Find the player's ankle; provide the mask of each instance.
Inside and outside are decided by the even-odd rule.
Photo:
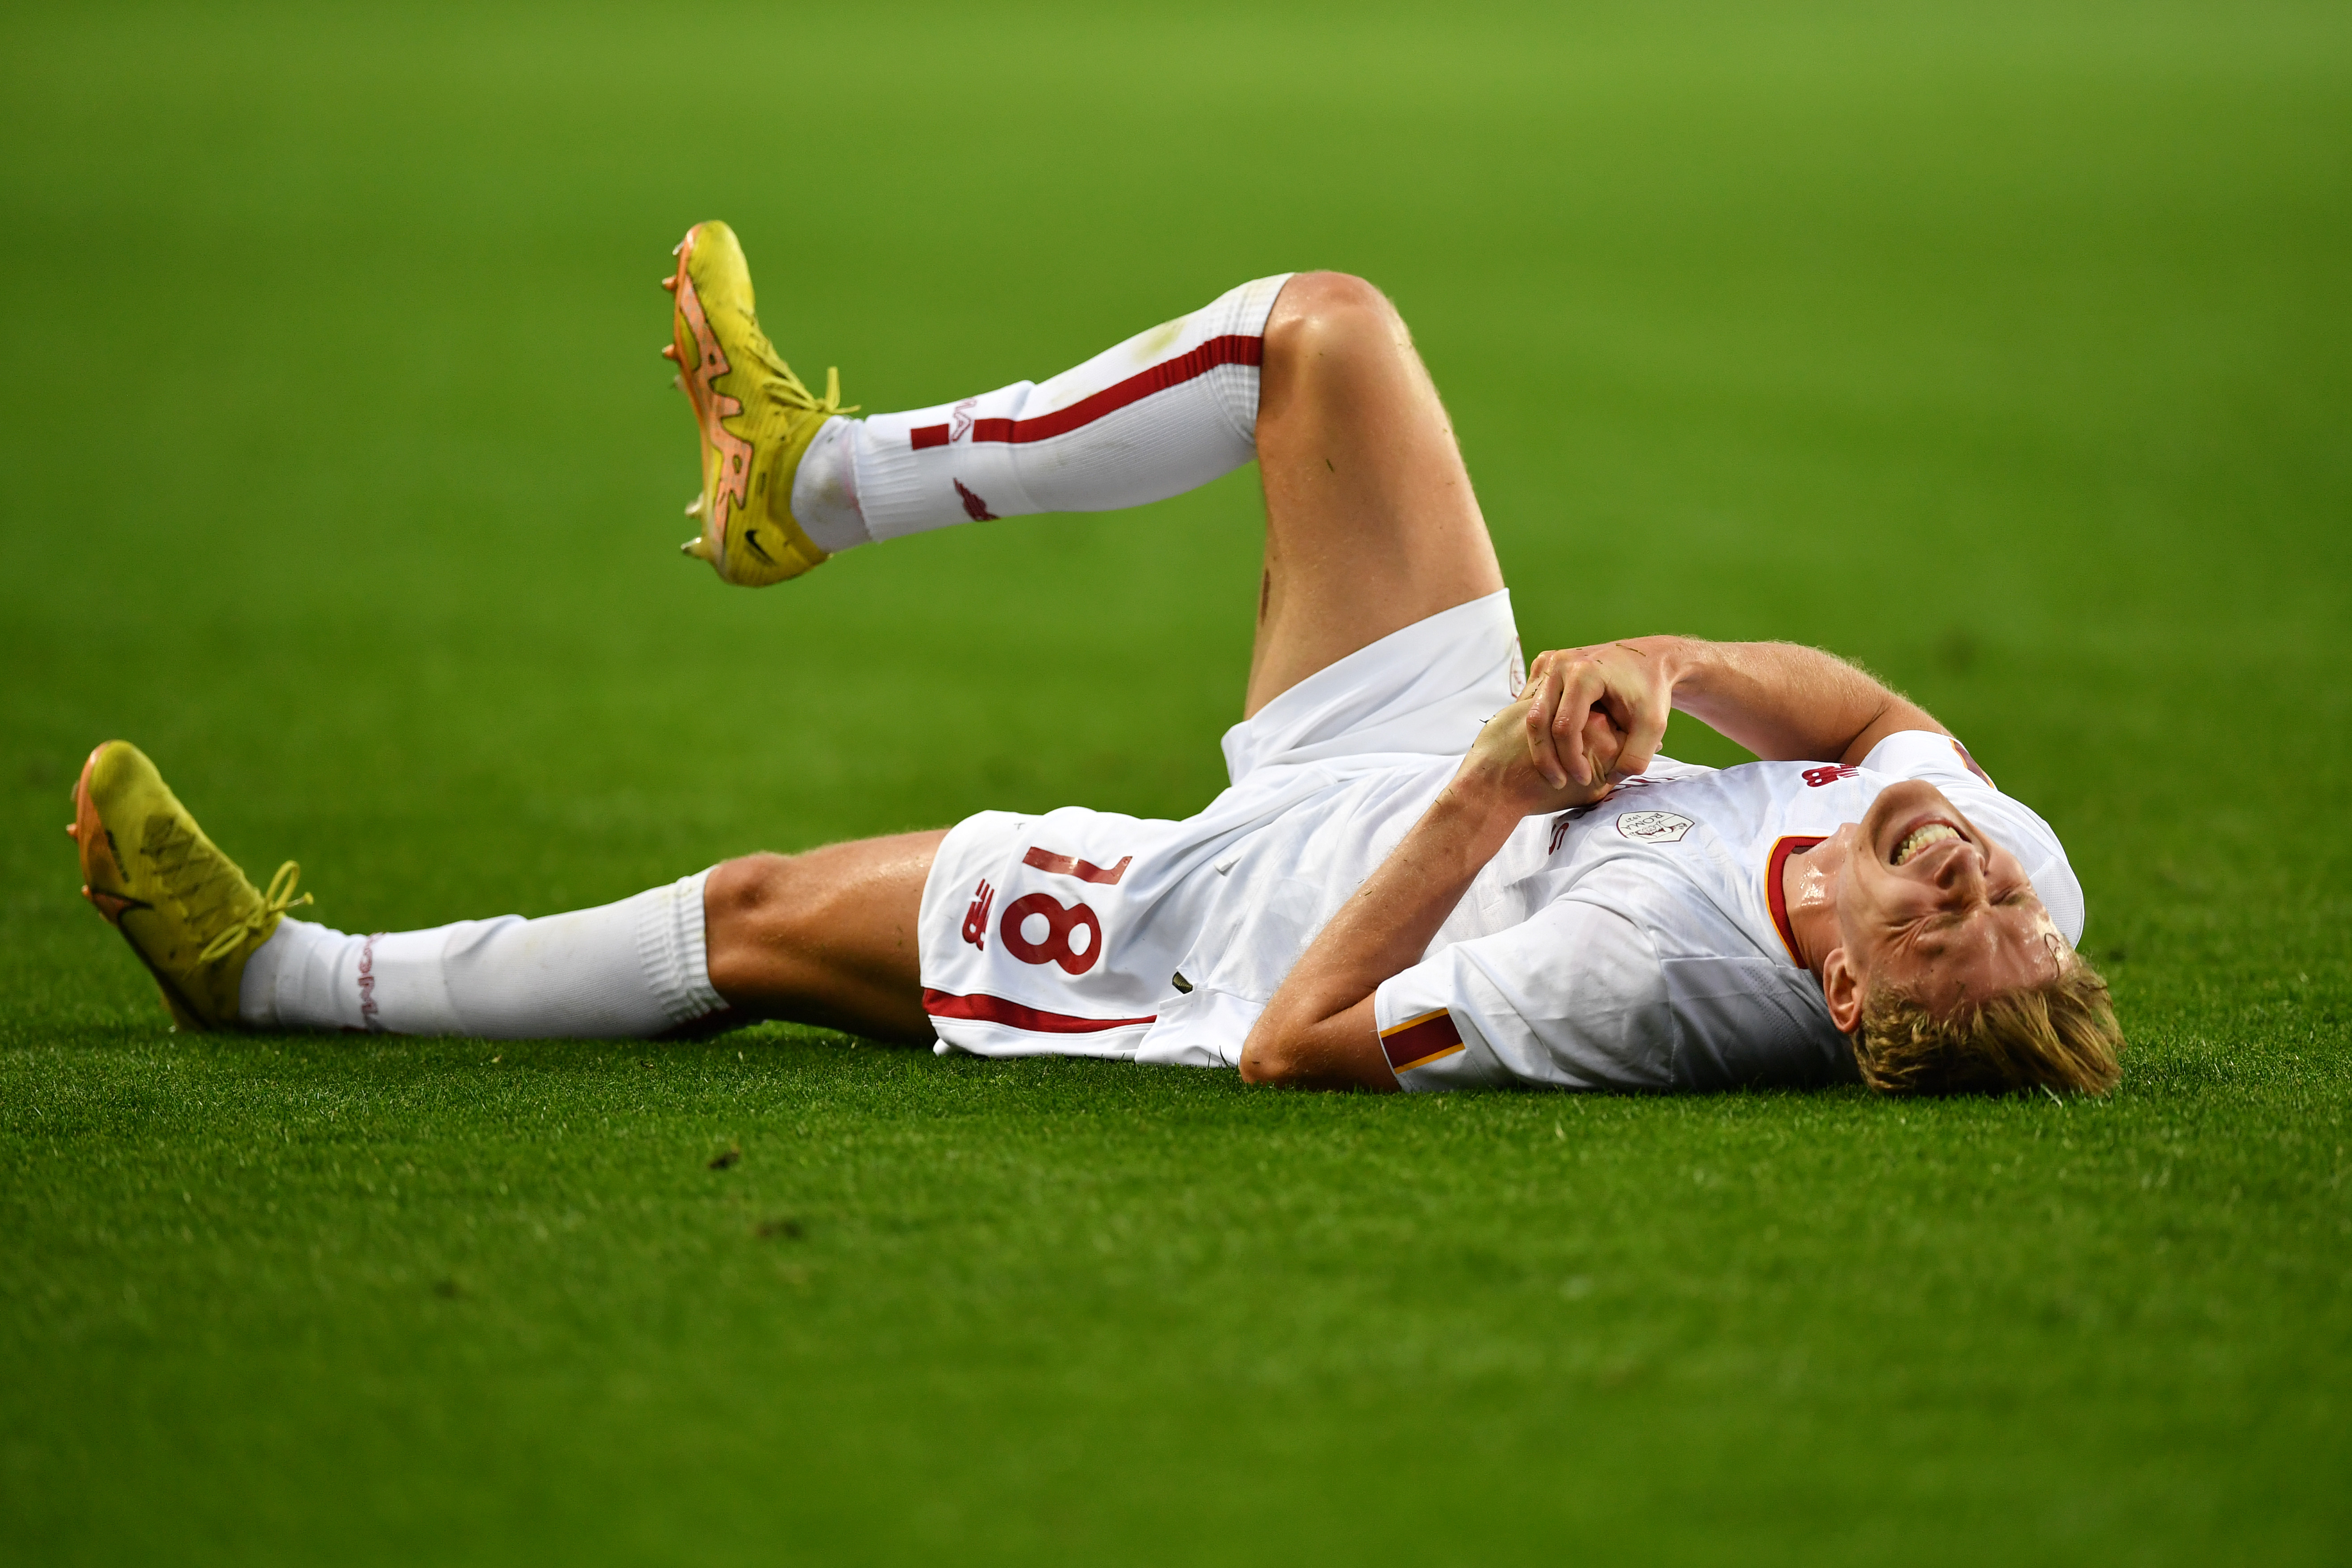
[[[856,459],[857,419],[837,416],[825,421],[803,456],[793,479],[790,505],[793,517],[820,548],[832,554],[873,541],[859,503]]]

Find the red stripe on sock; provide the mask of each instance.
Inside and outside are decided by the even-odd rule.
[[[926,1014],[937,1017],[968,1019],[989,1022],[1034,1032],[1066,1034],[1097,1032],[1153,1023],[1157,1016],[1120,1018],[1091,1018],[1055,1014],[984,994],[960,996],[928,988],[923,993]]]
[[[982,418],[972,422],[971,441],[1024,444],[1066,434],[1151,395],[1194,379],[1223,364],[1255,366],[1262,364],[1263,338],[1229,334],[1208,340],[1189,353],[1155,365],[1062,409],[1031,419]],[[942,425],[915,428],[910,432],[912,449],[920,450],[950,444],[950,426]]]

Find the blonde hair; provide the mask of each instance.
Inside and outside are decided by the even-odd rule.
[[[1889,1094],[2001,1093],[2036,1088],[2105,1094],[2121,1077],[2116,1056],[2125,1044],[2105,980],[2078,954],[2052,980],[2039,986],[2019,987],[1939,1019],[1917,1000],[1890,987],[1869,992],[1853,1047],[1864,1079],[1874,1089]]]

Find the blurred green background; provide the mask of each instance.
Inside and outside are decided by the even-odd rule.
[[[1546,1559],[2340,1561],[2352,1546],[2352,1194],[2347,1192],[2352,527],[2352,12],[2330,4],[1501,7],[16,6],[0,27],[0,1551],[21,1561],[234,1558],[1416,1560]],[[1453,409],[1533,648],[1654,630],[1804,639],[1860,658],[1931,708],[2067,838],[2136,1052],[2110,1102],[1894,1107],[1840,1093],[1656,1103],[1509,1096],[1412,1104],[1254,1093],[1222,1076],[1076,1064],[944,1062],[779,1027],[677,1047],[172,1037],[140,970],[75,896],[65,795],[92,743],[133,738],[248,869],[298,857],[330,922],[362,931],[600,902],[733,854],[1067,803],[1181,816],[1213,794],[1246,663],[1260,514],[1253,473],[1129,516],[1014,520],[852,552],[782,589],[740,593],[677,556],[695,444],[659,347],[668,247],[704,216],[737,226],[782,351],[870,410],[921,405],[1055,370],[1255,275],[1325,266],[1370,276],[1401,304]],[[1738,753],[1683,721],[1669,749],[1718,763]]]

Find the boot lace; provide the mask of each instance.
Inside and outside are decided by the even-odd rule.
[[[838,368],[828,366],[825,395],[822,398],[817,398],[787,365],[777,359],[768,367],[778,400],[795,408],[830,417],[859,411],[861,405],[842,405]]]
[[[862,405],[842,405],[838,366],[828,366],[825,395],[821,399],[814,395],[776,351],[754,317],[750,320],[758,361],[772,385],[772,391],[778,400],[793,408],[827,416],[858,412]]]
[[[240,917],[232,914],[245,883],[241,873],[216,847],[175,820],[160,816],[150,820],[142,847],[167,895],[180,907],[184,919],[198,932],[222,918],[230,916],[199,952],[198,963],[212,963],[231,954],[242,942],[258,936],[272,920],[295,908],[314,903],[312,895],[293,896],[300,873],[297,861],[283,862],[257,906]]]

